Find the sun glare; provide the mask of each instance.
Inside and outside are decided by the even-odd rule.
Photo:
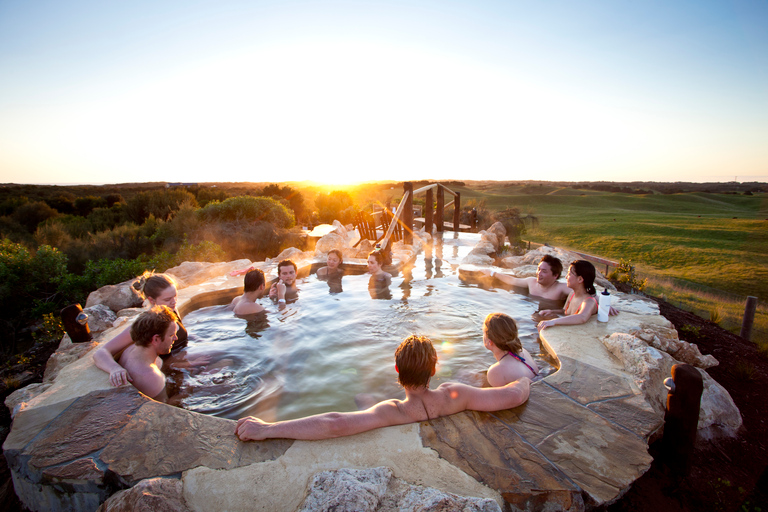
[[[636,114],[617,112],[517,78],[501,70],[450,56],[381,45],[348,46],[329,43],[259,48],[167,76],[130,93],[84,104],[69,116],[72,123],[58,133],[58,141],[72,157],[89,163],[92,169],[109,169],[126,177],[100,179],[95,181],[123,180],[140,170],[145,180],[198,182],[221,181],[311,181],[333,185],[345,185],[378,180],[401,180],[421,176],[462,179],[496,176],[500,179],[523,179],[570,170],[572,179],[579,179],[579,173],[620,164],[627,153],[650,158],[643,150],[664,134],[649,134],[644,120]]]

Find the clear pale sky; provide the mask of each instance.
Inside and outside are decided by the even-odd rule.
[[[424,1],[226,1],[0,0],[0,183],[111,183],[157,181],[288,181],[308,179],[335,183],[384,179],[687,181],[768,181],[768,3],[764,1]]]

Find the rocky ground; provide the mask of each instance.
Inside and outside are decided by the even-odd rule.
[[[623,498],[606,509],[611,512],[636,511],[664,512],[709,510],[716,511],[749,511],[768,510],[768,418],[765,414],[768,391],[768,356],[754,345],[712,323],[659,300],[661,313],[675,324],[682,339],[697,344],[703,354],[711,354],[720,361],[720,365],[708,370],[711,376],[727,389],[742,413],[744,424],[737,437],[699,443],[693,456],[690,474],[678,485],[673,485],[673,480],[663,466],[654,462],[650,470],[636,482]],[[22,374],[23,385],[42,381],[45,364],[57,345],[37,345],[29,350],[18,364],[4,366],[0,370],[0,398],[4,399],[12,390],[8,386],[19,385],[19,379],[8,379]],[[15,495],[4,457],[0,459],[0,510],[14,511],[25,510]],[[3,405],[0,409],[0,440],[4,440],[10,429],[10,413]],[[659,443],[651,446],[652,455],[658,455]]]

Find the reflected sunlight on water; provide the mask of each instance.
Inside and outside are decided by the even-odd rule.
[[[422,256],[416,259],[414,268],[392,279],[390,300],[372,300],[368,291],[368,275],[347,275],[342,280],[342,293],[330,293],[328,284],[319,280],[313,275],[298,281],[300,299],[280,313],[267,297],[261,300],[268,313],[251,320],[237,318],[223,306],[215,306],[192,312],[183,319],[190,334],[189,352],[212,354],[211,365],[199,372],[184,372],[181,384],[182,407],[192,410],[233,419],[252,414],[268,420],[297,418],[321,412],[358,410],[354,399],[359,392],[371,395],[377,400],[404,396],[394,372],[394,351],[401,341],[410,334],[424,334],[432,339],[438,353],[438,370],[430,385],[435,387],[445,380],[476,381],[478,373],[485,371],[495,358],[482,345],[482,321],[488,313],[499,311],[509,314],[517,320],[522,344],[533,354],[544,376],[555,370],[542,358],[535,325],[530,315],[538,309],[537,303],[525,296],[501,289],[486,289],[458,280],[458,269],[442,262],[439,274],[434,271],[440,260],[427,260]]]

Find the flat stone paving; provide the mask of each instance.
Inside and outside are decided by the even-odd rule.
[[[647,403],[637,385],[599,340],[607,332],[622,332],[643,322],[669,324],[661,316],[624,313],[599,326],[593,319],[583,326],[546,329],[541,335],[560,359],[560,370],[533,385],[529,402],[515,409],[493,413],[466,412],[406,427],[393,427],[338,440],[311,442],[282,440],[242,443],[233,435],[235,422],[183,410],[149,400],[132,387],[110,388],[107,374],[94,369],[90,352],[74,365],[82,370],[61,372],[52,386],[28,401],[29,407],[18,412],[4,447],[19,498],[32,510],[93,510],[112,493],[147,478],[162,476],[183,480],[185,501],[194,511],[229,502],[228,509],[265,509],[267,503],[293,503],[304,496],[313,474],[322,469],[390,466],[396,476],[412,483],[485,498],[490,496],[513,509],[581,510],[612,502],[651,465],[646,439],[661,426],[661,417]],[[296,497],[283,498],[271,487],[243,477],[249,473],[260,483],[279,473],[285,472],[282,492]],[[181,309],[196,296],[215,287],[205,284],[180,290]],[[70,383],[86,374],[92,381],[73,397]],[[234,281],[226,277],[214,280],[218,290]],[[217,489],[202,482],[219,482]]]

